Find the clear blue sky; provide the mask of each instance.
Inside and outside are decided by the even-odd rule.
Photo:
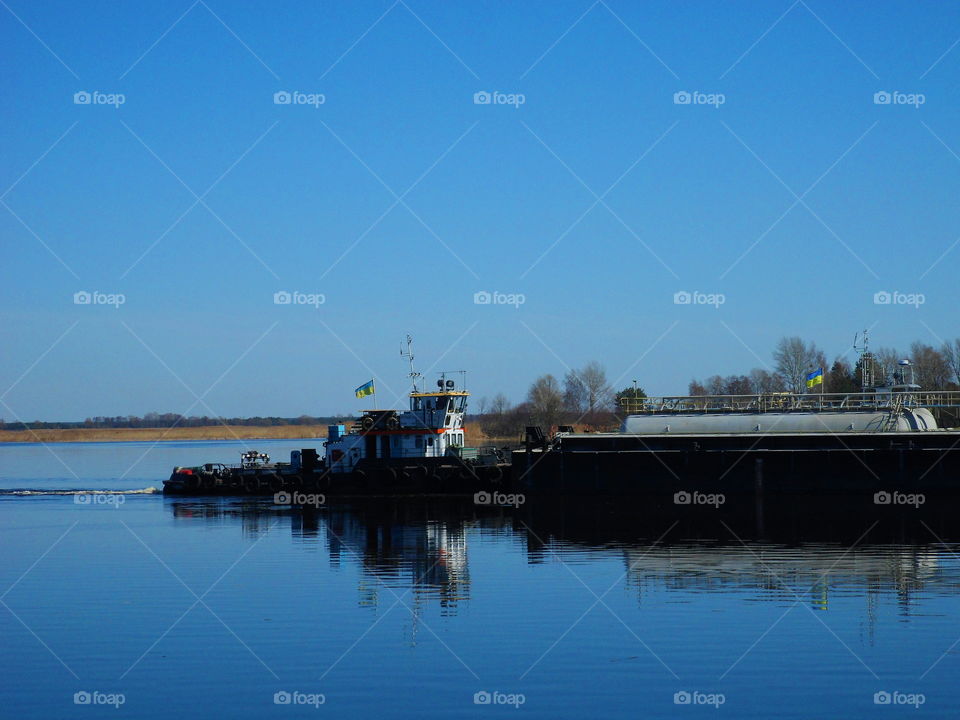
[[[233,415],[355,412],[352,389],[376,374],[383,403],[406,388],[398,342],[413,333],[420,369],[467,369],[474,393],[521,398],[534,376],[599,359],[621,386],[636,378],[649,393],[683,393],[691,377],[748,371],[787,333],[815,340],[831,358],[847,350],[855,331],[870,326],[876,346],[899,346],[956,337],[960,177],[960,6],[953,3],[676,2],[304,2],[90,3],[10,1],[0,12],[5,110],[0,118],[0,236],[3,241],[0,376],[4,419],[66,419],[157,411]],[[123,293],[123,306],[74,304],[74,292]],[[474,304],[474,292],[523,293],[522,306]],[[323,305],[276,305],[275,291],[324,294]],[[724,294],[723,306],[674,304],[678,291]],[[924,294],[923,306],[874,304],[878,291]],[[277,91],[323,94],[324,104],[274,104]],[[479,91],[523,94],[523,105],[473,103]],[[124,95],[123,105],[73,103],[78,91]],[[721,105],[674,103],[675,92],[723,94]],[[880,91],[905,93],[887,105],[873,102]]]

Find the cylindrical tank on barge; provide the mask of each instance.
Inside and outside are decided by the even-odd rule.
[[[889,410],[821,412],[707,413],[643,414],[626,416],[620,428],[623,434],[654,435],[669,433],[686,434],[802,433],[885,432],[903,432],[937,430],[937,423],[931,412],[925,408],[903,408],[898,411]]]

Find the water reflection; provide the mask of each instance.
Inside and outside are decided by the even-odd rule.
[[[582,563],[601,558],[618,558],[623,564],[624,582],[642,597],[654,591],[715,592],[745,592],[751,599],[799,601],[819,610],[829,610],[831,599],[848,594],[864,597],[869,615],[879,593],[895,593],[902,618],[909,618],[920,595],[931,592],[955,595],[960,589],[960,564],[952,541],[960,538],[960,525],[948,509],[901,510],[893,512],[819,501],[765,507],[761,524],[755,512],[731,510],[668,514],[658,507],[624,507],[620,504],[540,501],[517,509],[488,508],[463,500],[376,500],[317,508],[289,508],[261,500],[221,499],[165,499],[177,523],[238,525],[246,539],[254,540],[269,530],[287,527],[293,540],[307,548],[326,549],[332,568],[354,563],[364,571],[358,589],[360,605],[376,607],[384,600],[391,604],[401,592],[412,591],[414,612],[424,602],[437,601],[443,614],[452,615],[471,597],[470,545],[504,538],[533,564],[552,562]]]

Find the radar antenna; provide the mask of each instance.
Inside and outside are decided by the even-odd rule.
[[[414,392],[418,392],[417,383],[419,378],[421,378],[421,374],[415,371],[414,366],[414,356],[412,348],[413,339],[411,335],[407,334],[406,337],[406,350],[401,342],[400,355],[408,360],[410,369],[408,376],[411,380]]]

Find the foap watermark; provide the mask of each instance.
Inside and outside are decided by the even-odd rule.
[[[690,705],[711,706],[717,709],[725,703],[726,699],[724,693],[706,693],[696,690],[692,691],[682,690],[674,693],[673,698],[674,705]]]
[[[513,494],[508,494],[495,491],[491,492],[481,491],[474,494],[474,501],[476,505],[499,506],[511,506],[516,508],[525,503],[525,495],[519,493]]]
[[[274,504],[281,505],[311,506],[318,507],[325,505],[325,495],[321,494],[311,494],[294,491],[293,492],[282,491],[274,494]]]
[[[505,693],[495,690],[493,691],[479,691],[473,694],[473,703],[476,705],[503,705],[512,706],[518,710],[526,701],[525,695],[521,693]]]
[[[297,90],[291,91],[283,91],[278,91],[273,94],[273,103],[276,105],[304,105],[313,106],[316,110],[327,101],[323,93],[305,93]]]
[[[503,305],[512,306],[518,309],[522,305],[526,303],[526,296],[521,293],[503,293],[496,290],[492,292],[482,290],[474,293],[473,298],[474,305]]]
[[[912,706],[917,709],[926,702],[926,696],[922,693],[906,693],[895,690],[893,691],[879,691],[873,694],[873,701],[875,705],[907,705]]]
[[[917,309],[926,302],[926,296],[922,293],[907,293],[896,291],[879,291],[874,293],[873,298],[874,305],[901,305],[912,306]]]
[[[526,98],[524,94],[520,93],[504,93],[496,90],[491,92],[485,91],[478,91],[473,94],[473,103],[476,105],[505,105],[512,106],[517,109],[526,102]]]
[[[117,509],[125,503],[125,497],[123,494],[109,493],[80,493],[74,495],[74,504],[80,505],[95,506],[105,505],[106,506],[112,506]]]
[[[278,291],[273,294],[273,302],[277,305],[304,305],[313,307],[319,309],[319,306],[325,304],[326,300],[325,295],[321,293],[305,293],[298,291]]]
[[[73,94],[73,103],[77,105],[105,105],[112,106],[116,109],[127,101],[124,93],[104,93],[97,90],[93,91],[78,91]]]
[[[676,105],[701,105],[712,106],[717,109],[726,102],[726,96],[722,93],[706,93],[696,90],[691,92],[687,91],[678,91],[673,94],[673,103]]]
[[[895,491],[880,491],[875,493],[873,497],[874,504],[879,505],[884,505],[911,506],[916,509],[925,503],[925,495],[921,493],[905,493],[894,490]]]
[[[117,309],[126,302],[126,296],[122,293],[103,293],[99,291],[88,291],[83,290],[73,293],[73,303],[77,305],[103,305],[112,306]]]
[[[695,490],[691,491],[682,490],[675,493],[673,497],[674,504],[679,505],[701,505],[712,506],[718,508],[725,503],[725,495],[721,493],[703,493]]]
[[[291,691],[281,690],[273,694],[273,701],[275,705],[284,705],[311,706],[318,709],[320,705],[325,704],[326,700],[325,695],[321,693],[307,693],[295,690]]]
[[[873,96],[873,103],[876,105],[907,105],[912,106],[917,109],[926,102],[926,96],[922,93],[906,93],[898,91],[876,91]]]
[[[705,293],[697,291],[691,292],[683,290],[673,293],[673,302],[677,305],[710,305],[718,309],[722,305],[726,303],[726,296],[722,293]]]
[[[73,694],[73,701],[75,705],[86,705],[111,706],[117,709],[126,702],[124,693],[107,693],[96,691],[79,691]]]

